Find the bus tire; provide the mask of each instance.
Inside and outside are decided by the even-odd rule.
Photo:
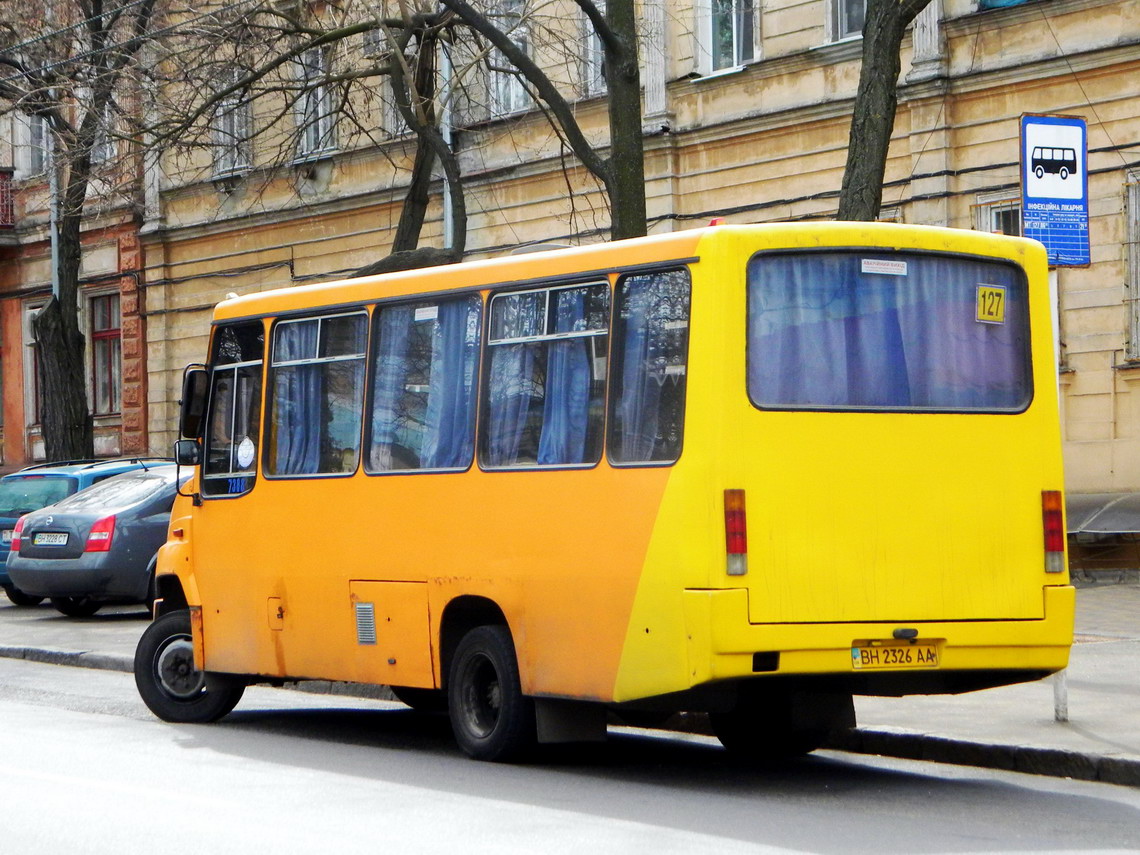
[[[1066,180],[1069,176],[1069,170],[1065,167],[1061,167],[1059,172],[1059,176],[1062,180]]]
[[[14,605],[24,607],[38,605],[44,598],[41,596],[35,596],[27,594],[12,586],[4,586],[4,592],[7,597]]]
[[[448,686],[448,706],[453,731],[460,748],[473,759],[502,762],[521,759],[532,751],[536,743],[536,718],[533,700],[522,694],[517,661],[511,634],[504,625],[478,626],[466,634],[459,643],[452,661]]]
[[[208,723],[220,719],[231,711],[244,693],[244,684],[232,677],[197,670],[194,666],[190,618],[188,610],[178,610],[163,615],[149,625],[138,642],[134,662],[134,673],[137,689],[146,706],[161,720],[177,723]]]
[[[388,686],[392,693],[398,701],[418,712],[429,713],[435,713],[446,712],[448,708],[446,691],[439,689],[433,689],[410,687]]]
[[[823,745],[834,728],[842,726],[843,716],[842,706],[824,716],[835,721],[814,721],[807,726],[796,720],[794,699],[790,693],[775,691],[770,693],[752,692],[743,693],[735,706],[728,710],[710,712],[709,719],[713,731],[726,750],[743,760],[764,763],[791,759],[809,753]]]

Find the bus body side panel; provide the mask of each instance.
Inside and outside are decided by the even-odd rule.
[[[483,597],[504,612],[516,641],[524,687],[528,693],[608,700],[615,678],[633,597],[668,470],[616,471],[603,464],[593,470],[546,472],[473,472],[456,474],[261,481],[247,497],[205,503],[196,536],[207,668],[219,671],[427,687],[440,686],[439,632],[442,613],[455,597]],[[360,638],[356,607],[367,603],[376,622],[375,642]],[[252,542],[243,536],[250,531],[273,531],[273,537]]]

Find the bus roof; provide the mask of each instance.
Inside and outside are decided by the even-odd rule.
[[[1034,241],[959,229],[866,222],[812,222],[809,230],[801,223],[778,223],[743,225],[720,225],[625,240],[510,255],[465,262],[276,289],[227,299],[216,306],[215,321],[275,315],[321,306],[355,305],[392,297],[491,287],[504,283],[548,280],[566,276],[585,276],[644,266],[699,260],[702,243],[749,236],[773,247],[876,246],[989,254],[996,242],[1009,241],[1021,244],[1020,254],[1032,253],[1034,247],[1045,250]]]

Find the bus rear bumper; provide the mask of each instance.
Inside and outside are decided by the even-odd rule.
[[[840,683],[858,694],[902,694],[959,692],[1035,679],[1067,667],[1073,635],[1075,589],[1069,585],[1044,587],[1044,615],[1041,619],[888,623],[754,624],[748,623],[748,593],[746,589],[684,591],[684,604],[691,686],[728,680],[791,677]],[[902,627],[917,630],[916,643],[937,650],[937,664],[900,667],[858,667],[853,650],[872,641],[899,644],[893,633]]]

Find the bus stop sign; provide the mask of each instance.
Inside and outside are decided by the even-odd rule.
[[[1021,160],[1022,218],[1024,235],[1045,244],[1050,266],[1087,266],[1090,262],[1087,164],[1087,130],[1084,118],[1059,116],[1023,115],[1021,119]]]

